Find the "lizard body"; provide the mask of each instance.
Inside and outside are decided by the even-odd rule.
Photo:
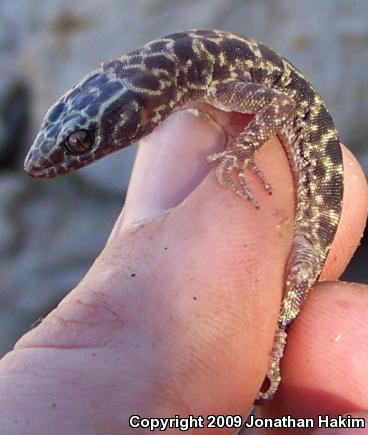
[[[31,176],[49,178],[73,171],[117,150],[128,146],[148,134],[173,111],[189,101],[203,100],[223,110],[256,115],[240,134],[224,151],[210,155],[207,160],[217,163],[216,174],[220,183],[258,207],[258,203],[246,181],[245,169],[254,171],[270,194],[272,189],[265,176],[254,163],[254,154],[272,135],[277,134],[284,145],[293,175],[295,195],[295,217],[293,242],[285,272],[285,288],[271,360],[267,375],[270,384],[268,390],[259,393],[258,399],[268,399],[275,393],[281,379],[279,366],[286,340],[286,328],[297,315],[308,292],[318,279],[336,231],[341,213],[343,190],[343,171],[341,150],[335,127],[323,101],[312,86],[291,63],[263,44],[237,34],[213,30],[190,30],[169,35],[154,41],[117,59],[106,63],[76,84],[53,105],[46,114],[40,130],[26,158],[25,169]]]

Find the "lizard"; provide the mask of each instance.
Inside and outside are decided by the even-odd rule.
[[[264,44],[235,33],[217,30],[188,30],[174,33],[155,40],[116,59],[104,63],[77,83],[48,110],[25,160],[25,171],[36,178],[50,178],[74,171],[139,140],[148,134],[174,111],[191,101],[204,101],[221,110],[255,115],[236,138],[221,151],[208,155],[208,162],[216,164],[215,171],[219,183],[257,208],[259,204],[247,181],[246,170],[256,175],[268,193],[272,194],[272,187],[256,164],[254,155],[271,136],[277,135],[283,144],[293,176],[295,207],[292,244],[285,269],[285,279],[279,317],[266,378],[268,384],[258,392],[257,399],[261,401],[273,398],[281,381],[280,364],[286,343],[287,328],[297,316],[309,291],[318,279],[336,232],[342,208],[343,186],[343,165],[339,138],[332,119],[323,100],[303,74],[289,61]]]

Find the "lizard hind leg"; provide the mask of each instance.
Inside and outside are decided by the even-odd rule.
[[[320,259],[321,253],[317,251],[306,235],[300,234],[296,234],[293,239],[293,243],[286,267],[286,273],[285,290],[282,302],[279,320],[279,326],[284,329],[296,318],[309,291],[316,281],[320,273],[322,266]]]

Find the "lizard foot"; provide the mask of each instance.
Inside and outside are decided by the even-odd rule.
[[[232,147],[222,152],[211,154],[207,159],[209,163],[218,162],[218,165],[216,169],[216,175],[220,184],[226,187],[239,196],[251,202],[254,207],[258,209],[259,207],[258,203],[252,191],[247,184],[245,173],[245,169],[248,168],[259,178],[267,192],[272,195],[272,187],[261,170],[257,166],[254,160],[254,151],[240,147]],[[234,168],[237,172],[237,178],[234,173]]]

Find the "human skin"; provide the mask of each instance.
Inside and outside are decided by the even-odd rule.
[[[146,417],[221,414],[245,414],[252,404],[265,376],[281,301],[284,270],[292,239],[294,199],[290,169],[282,146],[275,136],[257,154],[257,162],[273,186],[273,195],[269,197],[255,176],[249,172],[248,180],[260,204],[259,211],[218,184],[212,167],[206,163],[206,156],[223,148],[226,135],[231,138],[249,121],[249,117],[226,114],[202,105],[199,112],[181,111],[174,114],[141,143],[125,205],[102,252],[84,278],[38,326],[20,339],[13,350],[0,361],[0,426],[5,434],[139,434],[145,431],[128,427],[129,415],[136,414]],[[289,331],[287,348],[282,363],[282,383],[274,400],[258,411],[261,416],[336,414],[368,410],[368,386],[363,380],[368,378],[368,332],[365,326],[368,307],[367,285],[335,282],[345,268],[359,242],[365,223],[368,206],[368,190],[364,175],[351,153],[343,147],[345,172],[344,210],[336,237],[321,277],[325,282],[316,285]],[[212,433],[214,429],[202,429],[191,433]],[[226,434],[234,431],[230,429],[215,431]]]

